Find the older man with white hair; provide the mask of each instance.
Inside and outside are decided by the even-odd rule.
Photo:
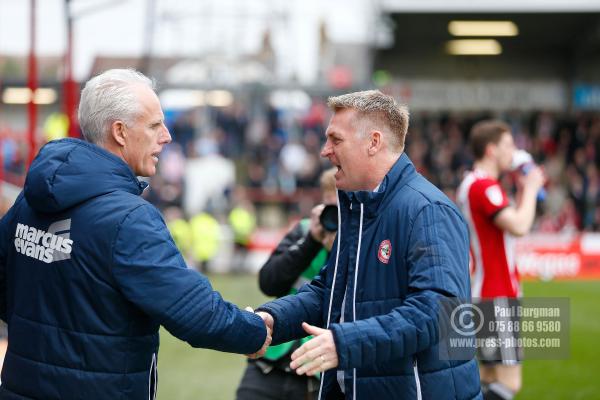
[[[194,346],[239,353],[262,353],[271,337],[261,318],[223,300],[203,275],[186,267],[158,210],[140,197],[147,185],[136,176],[154,176],[160,152],[171,139],[151,80],[135,70],[116,69],[107,71],[91,79],[83,89],[79,110],[80,125],[87,141],[66,139],[50,142],[42,148],[30,168],[23,191],[0,223],[0,317],[9,324],[9,345],[2,374],[1,399],[152,399],[156,396],[158,329],[161,324],[174,335]]]

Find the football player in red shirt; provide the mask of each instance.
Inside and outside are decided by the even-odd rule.
[[[470,144],[475,158],[473,170],[467,173],[458,190],[457,200],[469,224],[471,244],[472,274],[472,297],[488,301],[508,303],[509,299],[521,297],[521,290],[514,252],[514,238],[528,233],[532,226],[535,215],[537,193],[544,186],[545,178],[540,167],[533,167],[526,175],[518,174],[516,199],[513,205],[498,181],[500,174],[510,170],[515,146],[509,125],[500,121],[488,120],[477,123],[471,130]],[[512,399],[521,387],[521,349],[512,348],[495,351],[479,348],[479,353],[482,388],[485,399]]]

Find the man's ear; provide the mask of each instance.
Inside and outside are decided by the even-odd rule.
[[[379,151],[380,151],[383,145],[383,134],[379,131],[373,131],[369,133],[370,141],[368,149],[368,153],[370,157],[374,155]]]
[[[495,157],[497,148],[497,144],[491,142],[486,145],[484,153],[486,157],[496,158]]]
[[[127,136],[126,127],[123,121],[117,120],[112,123],[111,128],[111,135],[115,141],[117,143],[121,146],[125,146]]]

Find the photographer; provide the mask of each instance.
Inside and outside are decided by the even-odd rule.
[[[278,245],[260,271],[259,282],[261,291],[267,295],[279,297],[296,293],[301,286],[311,281],[325,264],[334,241],[337,229],[337,200],[335,182],[336,169],[332,168],[323,173],[320,180],[323,204],[315,206],[312,210],[310,218],[303,219],[290,230]],[[258,360],[250,360],[237,392],[237,400],[268,399],[302,400],[316,398],[320,384],[316,378],[296,375],[289,367],[291,353],[302,344],[305,340],[297,340],[270,347],[264,357]]]

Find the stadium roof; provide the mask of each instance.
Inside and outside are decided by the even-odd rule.
[[[384,69],[397,76],[410,77],[462,78],[477,79],[507,79],[514,78],[531,79],[590,80],[597,81],[599,77],[600,55],[600,12],[558,13],[503,13],[500,17],[491,13],[425,13],[391,12],[389,18],[394,27],[394,43],[392,47],[378,51],[375,58],[375,69]],[[450,40],[465,38],[453,36],[449,31],[449,22],[459,20],[494,20],[499,19],[511,21],[518,27],[518,35],[505,37],[482,37],[478,39],[492,39],[501,45],[501,54],[493,56],[454,56],[447,53],[446,47]]]
[[[453,12],[477,13],[484,12],[530,12],[534,13],[543,12],[573,12],[600,11],[600,1],[586,0],[572,0],[568,1],[562,0],[505,0],[501,1],[493,0],[420,0],[381,0],[381,7],[384,12],[430,12],[434,13]]]

